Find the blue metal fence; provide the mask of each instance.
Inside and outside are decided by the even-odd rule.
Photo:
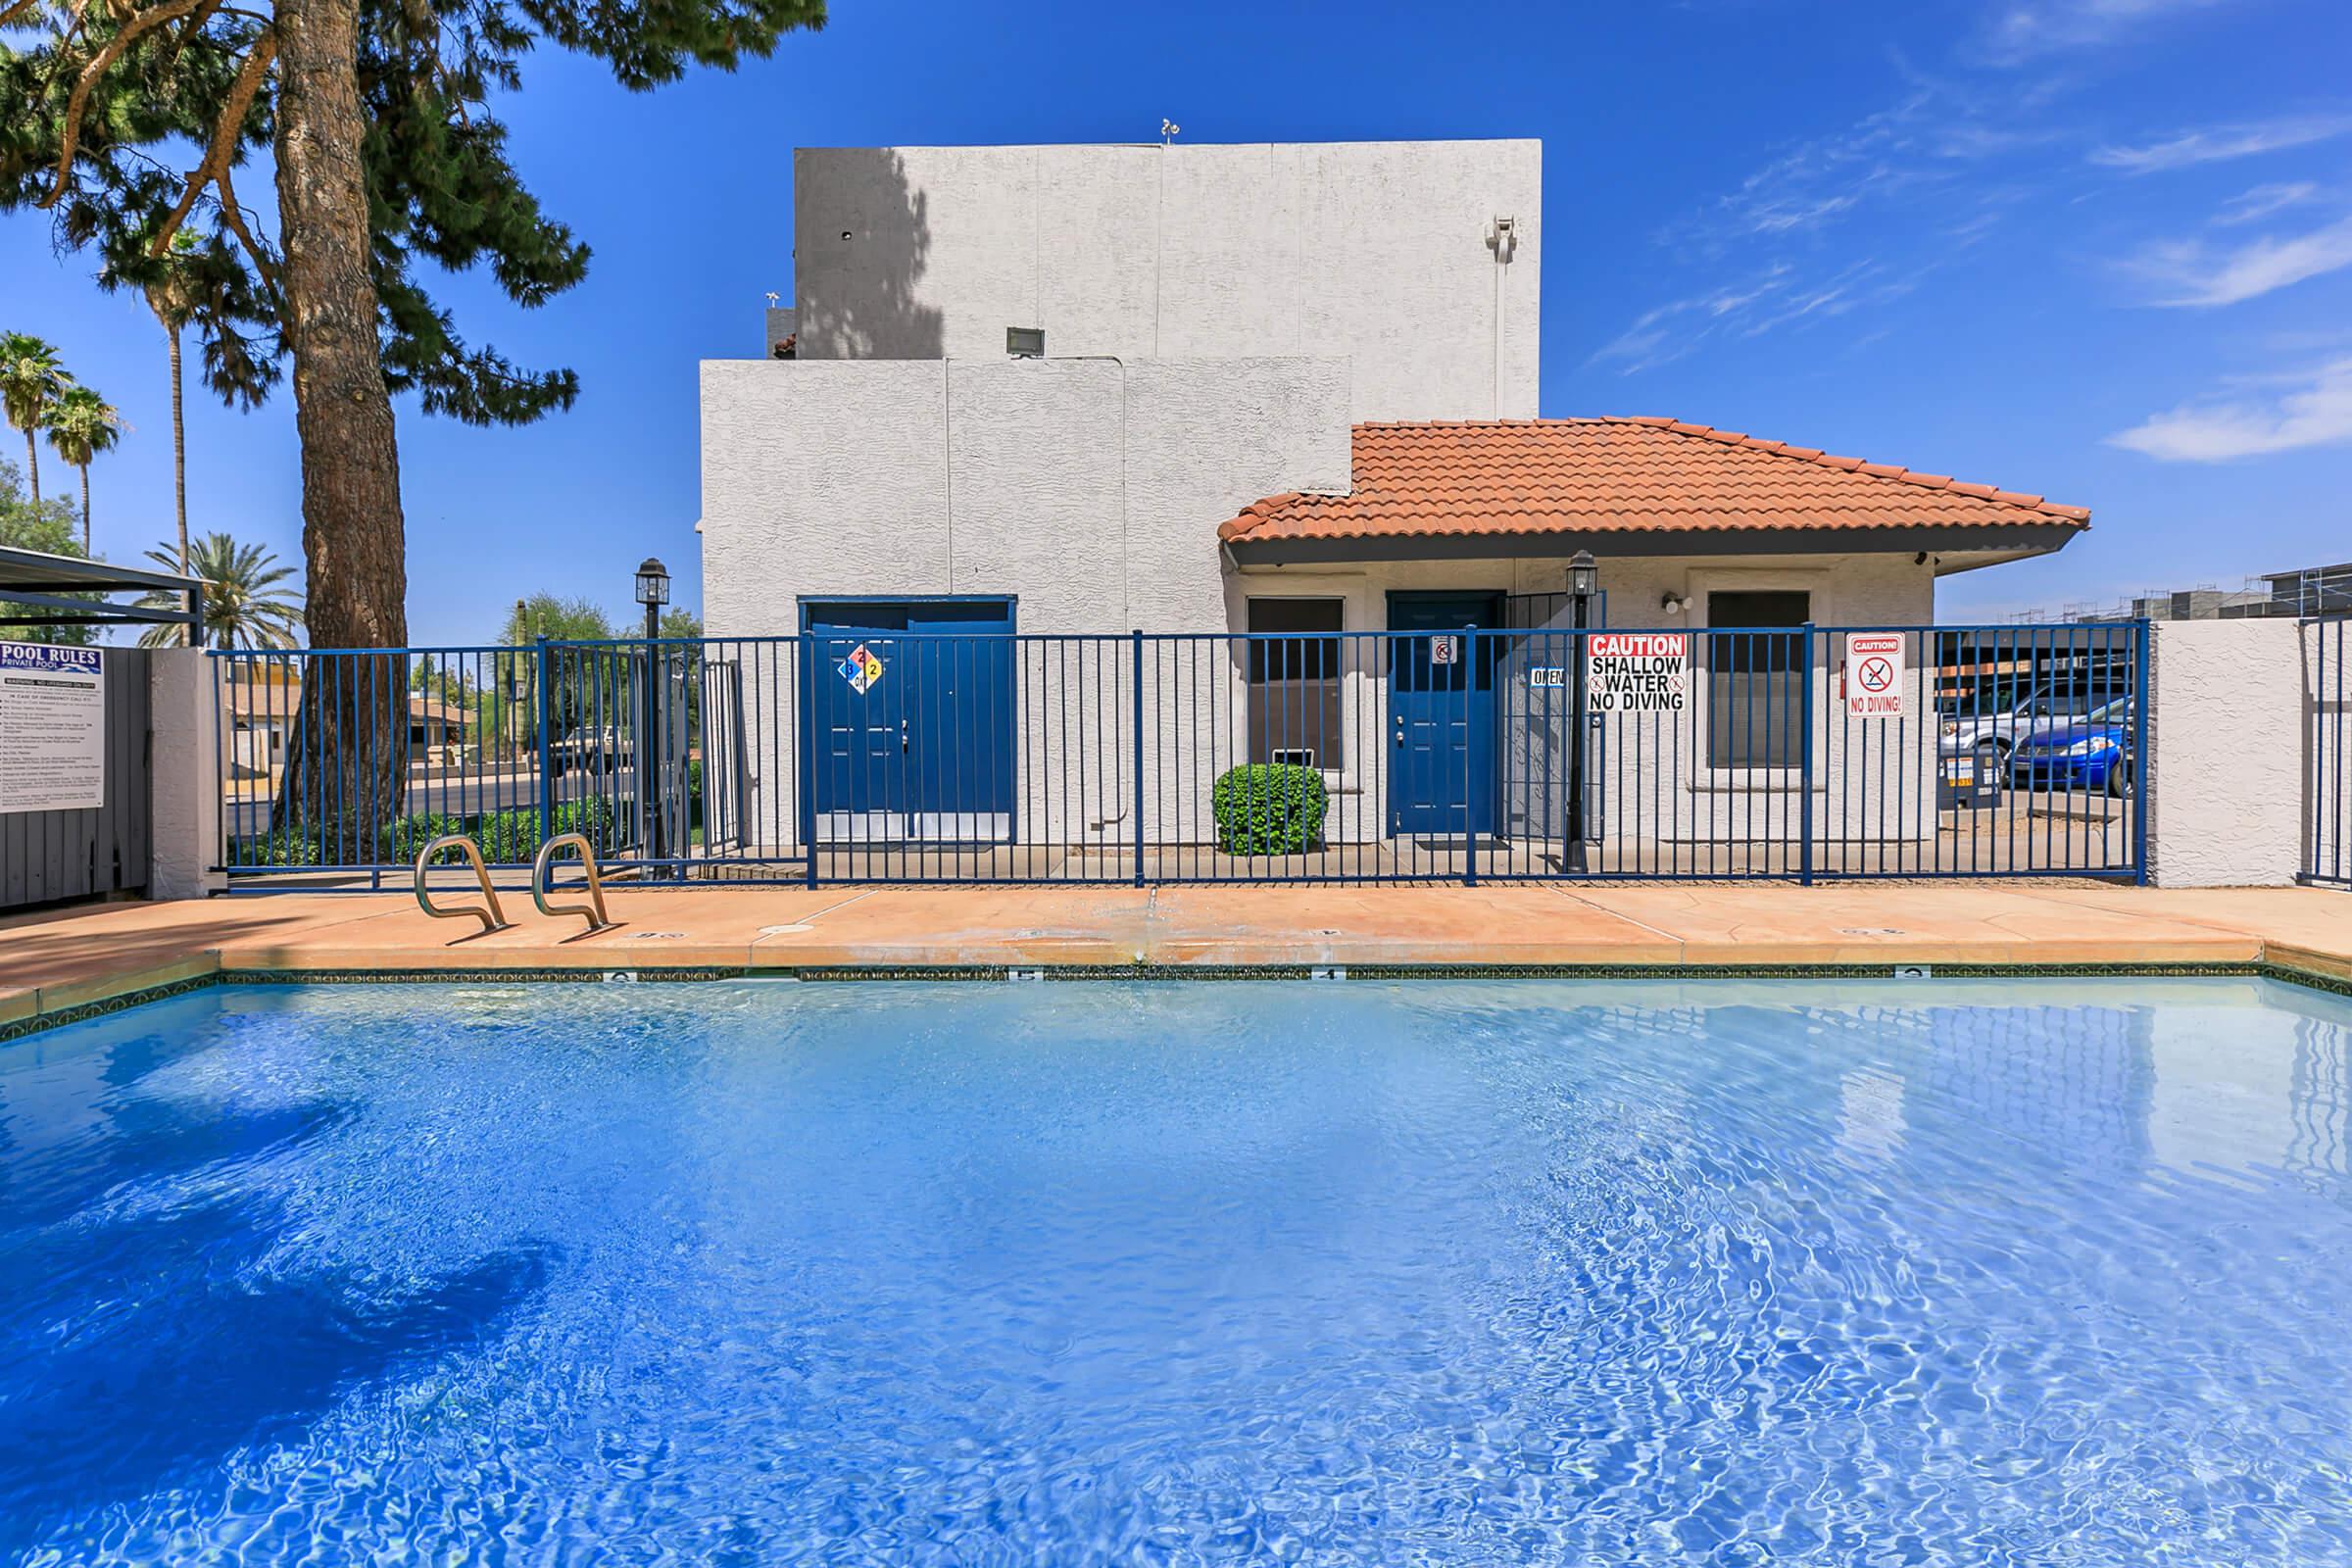
[[[2352,723],[2347,661],[2352,658],[2352,615],[2310,619],[2301,623],[2310,681],[2307,699],[2310,726],[2307,738],[2307,806],[2304,879],[2314,884],[2352,888]]]
[[[1429,882],[1578,877],[1680,880],[2143,875],[2146,628],[2136,624],[2057,627],[1493,628],[1369,632],[1036,635],[896,632],[216,656],[223,732],[222,868],[237,887],[380,886],[438,833],[466,832],[511,881],[552,834],[582,831],[615,876],[743,883]]]

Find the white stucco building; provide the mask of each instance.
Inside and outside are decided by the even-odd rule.
[[[1238,760],[1312,761],[1334,793],[1333,842],[1469,832],[1557,838],[1558,790],[1531,788],[1531,756],[1561,751],[1561,718],[1526,696],[1556,676],[1540,642],[1451,670],[1450,628],[1562,625],[1566,563],[1581,549],[1598,556],[1610,628],[1762,628],[1759,641],[1694,649],[1689,728],[1642,774],[1672,797],[1639,813],[1592,805],[1587,830],[1694,842],[1793,832],[1792,802],[1756,815],[1754,790],[1789,787],[1801,707],[1831,694],[1827,668],[1808,689],[1777,628],[1929,624],[1938,575],[2061,548],[2088,519],[2079,508],[1686,422],[1538,418],[1544,201],[1539,142],[804,150],[795,157],[797,298],[769,312],[765,359],[708,361],[702,368],[705,615],[711,636],[817,638],[826,673],[788,696],[808,706],[799,776],[753,779],[773,836],[1171,845],[1205,841],[1207,782]],[[1033,637],[1148,633],[1290,633],[1289,649],[1152,643],[1143,680],[1073,674]],[[1880,837],[1933,833],[1933,744],[1906,755],[1923,776]],[[927,667],[923,632],[1008,639],[961,675]],[[1668,731],[1650,715],[1596,724],[1593,745],[1615,762]],[[878,684],[831,674],[855,646],[887,654]],[[1098,733],[1074,732],[1064,710],[1077,691],[1109,701]],[[1162,737],[1205,718],[1227,730],[1187,752]],[[1738,692],[1743,735],[1733,737],[1720,698]],[[1775,693],[1761,742],[1751,712],[1767,686]],[[1826,774],[1841,743],[1816,737]],[[946,777],[978,755],[980,778]]]

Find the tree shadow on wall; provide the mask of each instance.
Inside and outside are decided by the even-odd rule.
[[[944,313],[916,300],[915,287],[926,271],[931,243],[926,193],[909,188],[904,158],[889,148],[837,150],[826,155],[828,181],[838,204],[799,240],[805,251],[820,246],[837,254],[800,257],[800,270],[835,279],[813,292],[801,290],[799,331],[803,357],[896,360],[936,359],[944,355]]]

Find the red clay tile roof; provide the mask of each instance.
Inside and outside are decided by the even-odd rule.
[[[2088,524],[2089,512],[2022,494],[1659,417],[1599,417],[1522,421],[1368,423],[1353,427],[1351,493],[1341,497],[1291,493],[1261,500],[1218,527],[1224,541],[1253,541],[1521,533],[1895,528],[1929,526]]]

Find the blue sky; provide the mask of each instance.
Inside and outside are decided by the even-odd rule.
[[[509,109],[515,158],[544,201],[596,249],[589,280],[537,312],[513,309],[479,277],[449,281],[466,329],[528,362],[574,365],[585,388],[575,410],[524,430],[475,431],[402,409],[413,635],[420,642],[487,637],[521,593],[585,594],[626,611],[630,568],[650,551],[672,565],[683,604],[699,603],[696,362],[759,353],[765,293],[792,295],[790,152],[795,145],[1149,140],[1168,116],[1192,142],[1530,135],[1545,141],[1543,412],[1663,414],[2091,506],[2095,530],[2055,559],[1947,579],[1946,620],[2352,558],[2352,19],[2340,0],[1908,0],[1902,5],[1737,0],[1609,4],[1132,5],[839,0],[832,24],[732,76],[705,74],[650,96],[619,92],[591,62],[543,54]],[[169,425],[160,334],[136,300],[100,295],[83,258],[52,256],[43,217],[0,218],[0,324],[49,335],[136,427],[95,472],[99,551],[128,559],[170,531]],[[230,414],[191,393],[191,525],[259,538],[300,559],[299,489],[290,395],[255,415]]]

